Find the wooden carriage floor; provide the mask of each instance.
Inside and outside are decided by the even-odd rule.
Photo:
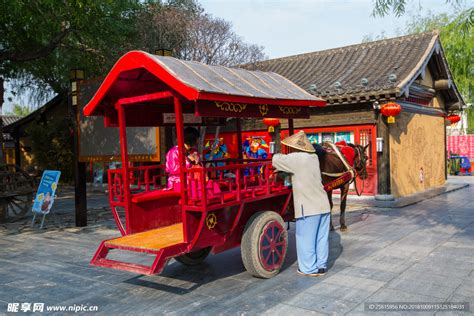
[[[120,248],[124,247],[128,248],[143,249],[158,250],[166,247],[184,242],[183,231],[183,223],[179,223],[173,225],[151,230],[126,236],[121,237],[107,241],[105,245]]]

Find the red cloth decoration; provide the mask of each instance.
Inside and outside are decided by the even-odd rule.
[[[347,144],[343,139],[342,141],[336,142],[336,144],[341,152],[344,156],[349,165],[352,166],[354,165],[355,155],[355,151],[353,147],[347,146]]]

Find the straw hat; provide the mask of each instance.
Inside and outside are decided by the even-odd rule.
[[[315,151],[314,147],[312,145],[304,132],[305,131],[299,131],[299,132],[295,134],[288,137],[281,141],[281,143],[285,145],[302,151],[314,153]]]

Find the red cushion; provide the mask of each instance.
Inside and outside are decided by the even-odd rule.
[[[154,191],[146,192],[135,194],[132,195],[132,202],[135,203],[139,203],[144,202],[161,199],[168,198],[180,198],[180,192],[178,192],[170,190],[156,190]]]

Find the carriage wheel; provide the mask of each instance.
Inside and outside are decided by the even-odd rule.
[[[12,219],[17,219],[22,218],[31,210],[33,194],[29,192],[28,194],[18,195],[6,198],[4,203],[6,207],[6,217]]]
[[[287,250],[288,240],[288,235],[282,217],[278,214],[272,211],[267,211],[254,214],[249,220],[246,225],[242,239],[241,248],[242,261],[247,271],[254,276],[262,278],[270,278],[278,274],[284,262]]]
[[[193,266],[198,265],[204,261],[205,259],[209,254],[211,250],[211,247],[206,247],[208,248],[203,248],[203,249],[192,252],[176,257],[175,260],[185,265],[189,266]]]

